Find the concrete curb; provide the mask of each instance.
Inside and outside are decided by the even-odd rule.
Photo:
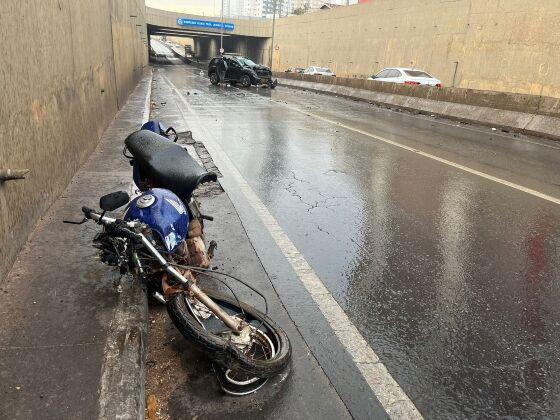
[[[146,362],[148,343],[148,306],[146,294],[142,286],[138,281],[128,275],[120,278],[116,288],[120,291],[109,329],[104,350],[104,360],[101,375],[99,397],[99,419],[136,419],[140,420],[145,418],[145,396]],[[126,118],[135,128],[139,128],[142,123],[149,119],[152,78],[152,74],[150,70],[139,83],[119,115]],[[129,195],[136,188],[130,182]]]
[[[278,83],[284,86],[370,102],[380,105],[447,118],[453,120],[466,122],[488,126],[535,136],[548,138],[560,141],[560,118],[544,115],[532,114],[509,110],[486,107],[394,94],[331,84],[301,80],[278,78]]]

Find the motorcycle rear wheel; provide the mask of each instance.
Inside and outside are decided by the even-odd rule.
[[[245,314],[245,320],[252,327],[255,340],[248,349],[242,349],[232,341],[232,333],[220,320],[210,313],[207,319],[197,315],[204,325],[200,325],[191,312],[185,300],[187,296],[183,293],[177,293],[168,298],[167,303],[168,312],[175,326],[185,338],[203,348],[209,358],[222,367],[238,374],[261,378],[267,378],[281,373],[287,366],[291,357],[291,344],[286,334],[275,322],[253,307],[243,302],[239,302]],[[236,300],[215,291],[204,291],[207,295],[232,316],[243,316]],[[269,345],[274,347],[270,352]]]

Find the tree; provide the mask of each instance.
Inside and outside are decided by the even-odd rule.
[[[292,13],[295,15],[300,15],[304,14],[308,12],[310,7],[309,3],[306,3],[302,6],[304,7],[301,7],[294,9]]]

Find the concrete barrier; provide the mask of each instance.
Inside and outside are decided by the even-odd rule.
[[[338,78],[286,73],[275,73],[280,85],[303,89],[361,100],[391,107],[440,116],[446,118],[489,126],[522,133],[560,140],[560,99],[511,93],[454,88],[434,88],[419,86],[411,86],[349,78]]]

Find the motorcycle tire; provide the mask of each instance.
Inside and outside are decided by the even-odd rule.
[[[167,310],[175,326],[186,339],[201,347],[213,361],[223,368],[260,378],[266,378],[274,376],[282,372],[290,362],[291,356],[291,344],[286,334],[275,322],[258,310],[243,302],[239,302],[245,314],[247,320],[252,326],[256,323],[260,324],[259,331],[265,334],[275,347],[274,355],[268,359],[254,359],[243,352],[229,340],[204,328],[197,321],[190,311],[186,302],[184,293],[176,293],[167,299]],[[224,309],[232,314],[241,311],[236,311],[239,307],[236,300],[215,291],[204,291],[208,296]],[[221,330],[227,329],[224,324],[212,315],[222,326]]]

